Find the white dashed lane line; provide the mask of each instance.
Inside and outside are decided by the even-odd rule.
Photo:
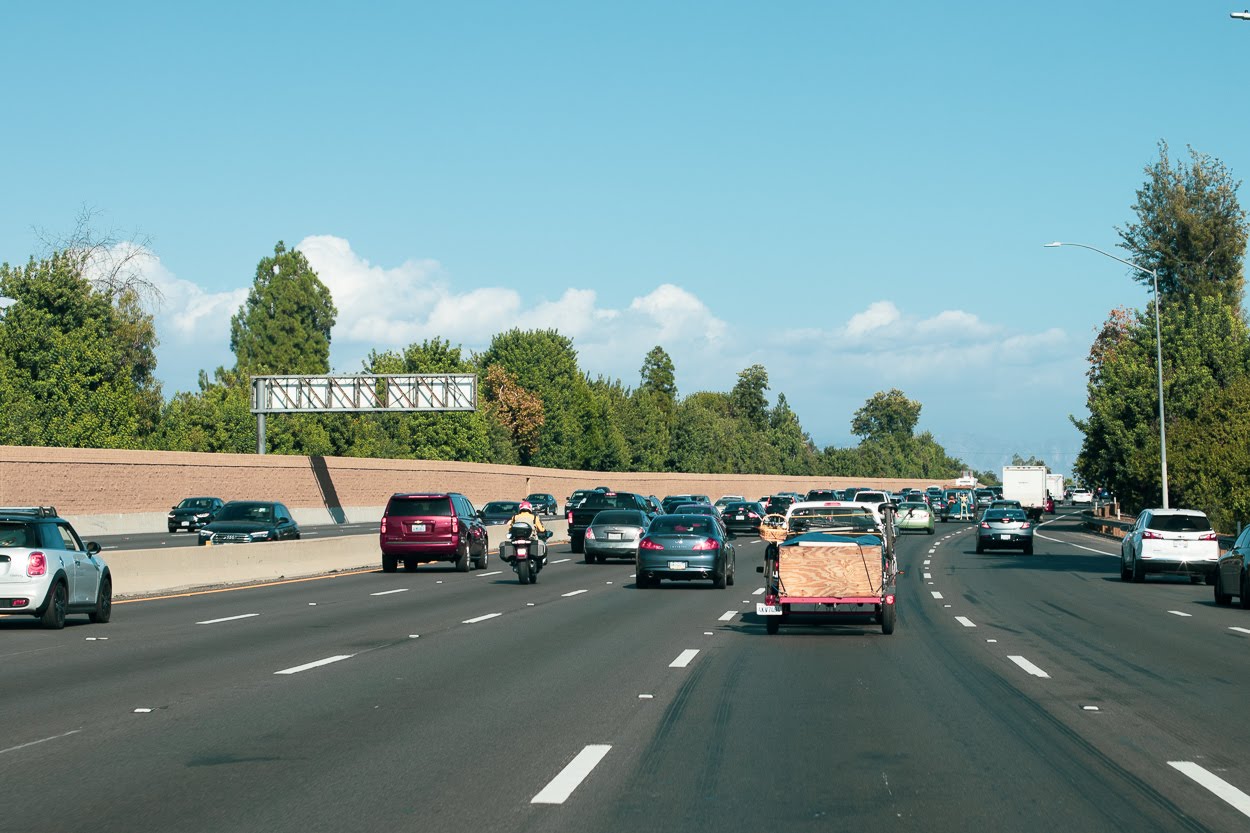
[[[240,620],[259,616],[261,614],[255,613],[248,613],[239,615],[214,619],[197,622],[198,625],[207,625]]]
[[[503,573],[503,571],[493,571],[489,572],[481,573],[476,574],[477,577],[483,577],[499,575]]]
[[[395,594],[404,592],[408,592],[408,588],[401,588],[385,591],[376,592],[369,595],[373,596],[381,596]]]
[[[738,613],[738,611],[727,611],[719,617],[718,621],[731,621]]]
[[[589,590],[583,589],[577,590],[562,594],[562,597],[566,598],[586,593]]]
[[[942,599],[944,598],[941,592],[937,591],[930,591],[934,599]]]
[[[552,565],[569,562],[571,559],[567,558],[563,559],[555,560],[548,563]]]
[[[81,729],[76,729],[61,734],[21,744],[3,749],[0,749],[0,754],[3,754],[23,749],[50,741],[66,737],[81,732]]]
[[[962,625],[967,628],[974,628],[977,626],[969,618],[962,616],[958,616],[954,618]]]
[[[290,668],[274,672],[275,675],[291,675],[351,658],[353,655],[338,655]]]
[[[1027,659],[1022,656],[1011,655],[1007,658],[1029,674],[1041,678],[1048,678],[1051,676]]]
[[[603,759],[611,749],[611,745],[588,745],[541,791],[531,799],[531,804],[563,804],[576,789]]]
[[[1230,626],[1229,629],[1230,630],[1246,634],[1250,634],[1250,629],[1245,628],[1236,626]]]
[[[753,591],[752,595],[760,595],[764,594],[765,590],[765,588],[761,587]]]
[[[1180,611],[1174,610],[1168,610],[1167,612],[1174,615],[1181,617],[1191,618],[1192,614]]]
[[[464,624],[474,624],[486,621],[503,615],[501,614],[503,613],[497,612],[469,619],[462,622]]]
[[[1250,816],[1250,795],[1237,788],[1195,763],[1187,761],[1169,761],[1168,765],[1182,773],[1226,802],[1246,816]]]
[[[674,660],[669,665],[670,668],[686,668],[699,652],[699,649],[686,649]]]

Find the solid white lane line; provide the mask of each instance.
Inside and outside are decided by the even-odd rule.
[[[490,571],[492,572],[476,573],[477,577],[484,577],[498,575],[503,573],[503,571]]]
[[[760,595],[764,594],[765,590],[766,589],[762,587],[753,591],[752,595]]]
[[[962,616],[958,616],[954,619],[967,628],[974,628],[977,626],[969,618]]]
[[[373,596],[381,596],[400,593],[404,592],[408,592],[408,588],[401,588],[385,591],[376,592],[369,595]]]
[[[1187,761],[1169,761],[1168,765],[1176,769],[1196,782],[1232,806],[1244,815],[1250,816],[1250,796],[1197,764]]]
[[[1169,610],[1166,612],[1177,616],[1191,618],[1192,614],[1180,611],[1174,610]]]
[[[555,560],[550,562],[548,563],[550,564],[555,564],[564,563],[569,561],[572,559],[566,558],[564,559]]]
[[[1250,629],[1236,626],[1232,626],[1228,628],[1233,631],[1239,632],[1241,633],[1250,634]]]
[[[290,668],[274,672],[275,675],[288,675],[302,672],[303,671],[341,661],[350,658],[355,655],[338,655]]]
[[[686,668],[699,652],[699,649],[686,649],[668,666],[671,668]]]
[[[1048,674],[1037,666],[1022,656],[1017,656],[1013,655],[1008,657],[1012,662],[1031,675],[1043,678],[1050,678]]]
[[[719,617],[718,621],[731,621],[739,612],[731,610],[726,612]]]
[[[257,613],[248,613],[250,614],[245,614],[208,620],[197,622],[198,625],[205,625],[238,620],[255,617],[261,615]]]
[[[49,741],[63,738],[81,732],[81,728],[57,735],[21,744],[0,750],[0,754],[4,754],[10,752],[19,750]]]
[[[611,745],[588,745],[541,791],[530,800],[534,804],[563,804],[575,790],[602,760],[611,749]]]
[[[580,589],[568,593],[562,594],[562,597],[570,597],[574,596],[588,592],[588,589]]]
[[[934,599],[940,599],[944,598],[941,592],[937,591],[930,591]]]
[[[469,619],[462,622],[464,624],[473,624],[489,620],[500,616],[503,614],[497,612]]]
[[[1119,558],[1121,553],[1113,553],[1091,548],[1068,541],[1063,540],[1038,533],[1035,533],[1036,537],[1095,553]]]

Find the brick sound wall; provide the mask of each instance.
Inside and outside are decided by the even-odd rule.
[[[573,489],[602,486],[660,496],[694,492],[717,498],[724,494],[741,494],[751,499],[779,491],[851,486],[891,488],[906,485],[924,486],[946,482],[865,478],[831,478],[758,475],[582,472],[484,464],[426,461],[171,452],[0,446],[0,506],[54,505],[63,516],[163,512],[184,496],[211,495],[227,499],[269,499],[282,501],[291,508],[380,507],[397,491],[459,491],[479,506],[489,500],[518,498],[533,492],[550,492],[562,501]]]

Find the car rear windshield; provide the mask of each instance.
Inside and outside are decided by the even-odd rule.
[[[674,515],[683,513],[705,515],[714,515],[717,511],[714,507],[708,504],[696,503],[678,505],[674,511]]]
[[[675,515],[673,516],[662,516],[652,521],[648,531],[648,535],[664,535],[685,534],[710,535],[713,531],[714,523],[701,517],[692,517],[688,515]]]
[[[928,509],[928,504],[923,502],[911,501],[900,503],[899,510],[905,510]]]
[[[393,497],[388,506],[386,514],[398,516],[437,516],[444,517],[453,515],[450,497],[444,496],[407,496],[405,497]]]
[[[593,519],[593,525],[612,524],[642,526],[646,524],[645,517],[641,511],[617,510],[607,510],[597,513]]]
[[[1208,532],[1213,528],[1204,514],[1154,514],[1149,521],[1148,528],[1152,530],[1172,532]]]
[[[30,524],[11,522],[0,522],[0,548],[10,547],[15,548],[28,548],[38,546],[38,539],[37,532]]]
[[[984,520],[989,521],[1022,521],[1027,519],[1027,516],[1023,510],[1015,509],[991,509],[985,513]]]
[[[637,508],[638,500],[632,493],[618,494],[591,493],[582,504],[580,508],[592,509],[596,508],[605,509],[632,509]]]
[[[483,512],[496,513],[501,513],[506,512],[515,514],[519,510],[520,506],[518,502],[490,502],[483,507]]]
[[[725,510],[726,512],[745,511],[758,511],[758,507],[757,504],[749,502],[735,502],[726,505]]]
[[[885,502],[887,499],[884,493],[879,491],[859,491],[854,497],[854,501],[866,503],[871,502]]]

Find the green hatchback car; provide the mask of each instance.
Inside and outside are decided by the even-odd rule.
[[[934,512],[925,501],[905,501],[899,504],[896,514],[896,525],[899,532],[910,531],[919,531],[932,535],[935,531]]]

